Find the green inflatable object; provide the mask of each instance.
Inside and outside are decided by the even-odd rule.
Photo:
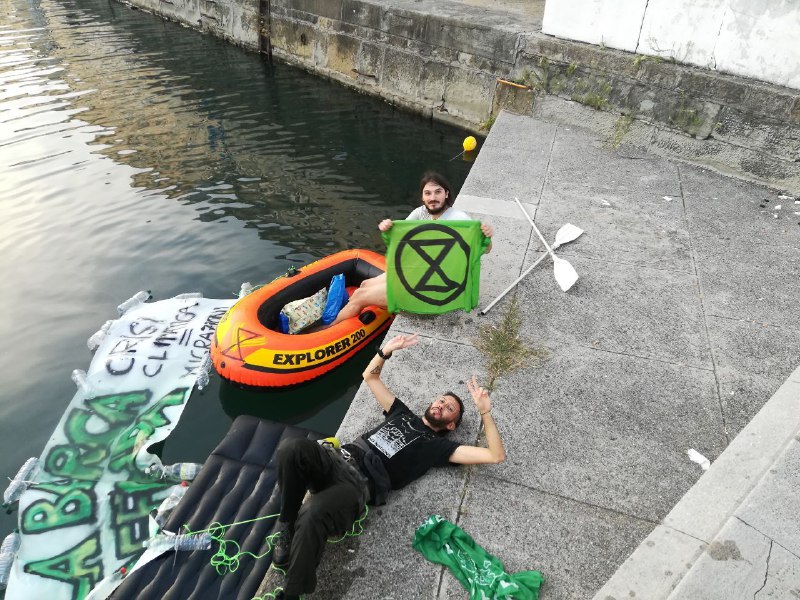
[[[479,221],[405,221],[395,221],[390,231],[382,233],[387,246],[386,261],[388,311],[393,312],[403,311],[418,314],[439,314],[461,309],[469,312],[478,304],[480,273],[480,259],[490,241],[481,231]]]
[[[438,515],[431,515],[415,532],[413,548],[421,553],[428,560],[446,566],[470,594],[470,600],[492,600],[497,599],[536,600],[544,577],[537,571],[524,571],[513,574],[507,573],[502,562],[487,552],[459,527]]]

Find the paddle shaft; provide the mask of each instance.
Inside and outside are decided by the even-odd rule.
[[[555,262],[556,257],[549,245],[547,243],[545,239],[539,231],[534,222],[528,214],[522,204],[516,196],[515,200],[526,217],[539,238],[544,245],[549,254],[550,254]]]
[[[543,259],[547,257],[547,253],[538,259],[497,297],[487,306],[483,310],[479,311],[479,315],[483,316],[498,302],[535,268]]]

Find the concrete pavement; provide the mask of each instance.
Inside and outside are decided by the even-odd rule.
[[[776,191],[661,158],[624,144],[613,150],[610,141],[574,128],[503,112],[488,135],[456,205],[497,226],[494,251],[483,259],[481,307],[488,303],[543,251],[512,199],[518,195],[548,239],[567,221],[587,231],[581,238],[559,251],[582,277],[567,294],[559,291],[547,260],[517,287],[523,322],[520,335],[528,347],[549,347],[552,356],[542,365],[530,364],[497,380],[494,415],[507,446],[508,460],[501,465],[437,470],[391,497],[387,505],[371,512],[365,534],[328,548],[320,572],[320,587],[311,598],[467,598],[466,593],[449,573],[425,560],[410,547],[415,527],[433,512],[457,523],[512,571],[540,569],[547,579],[541,598],[728,598],[760,596],[786,597],[800,588],[800,538],[795,520],[798,467],[800,330],[797,305],[800,270],[800,203]],[[388,386],[414,408],[422,411],[434,395],[449,388],[468,397],[463,382],[471,372],[483,373],[485,359],[474,345],[480,328],[500,321],[509,300],[502,301],[486,316],[458,313],[435,317],[400,316],[391,332],[421,332],[424,342],[393,357],[384,374]],[[381,413],[368,391],[362,386],[338,434],[347,441],[379,421]],[[470,412],[456,437],[468,444],[478,441],[478,418]],[[714,463],[707,474],[686,455],[692,447]]]

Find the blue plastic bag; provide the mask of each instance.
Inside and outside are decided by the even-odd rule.
[[[322,323],[327,325],[334,321],[339,312],[348,300],[348,296],[345,284],[345,279],[344,274],[338,274],[333,277],[329,286],[327,300],[322,317]]]

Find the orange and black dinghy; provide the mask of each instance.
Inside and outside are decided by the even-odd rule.
[[[293,273],[288,273],[242,298],[226,313],[219,323],[212,343],[211,356],[214,367],[223,378],[248,387],[282,387],[309,381],[337,367],[355,354],[390,325],[393,316],[384,308],[369,305],[357,316],[315,332],[290,335],[279,332],[279,312],[289,302],[311,296],[328,285],[334,275],[344,274],[346,287],[351,294],[364,280],[382,274],[385,269],[385,257],[369,250],[355,249],[337,253],[305,266]]]

